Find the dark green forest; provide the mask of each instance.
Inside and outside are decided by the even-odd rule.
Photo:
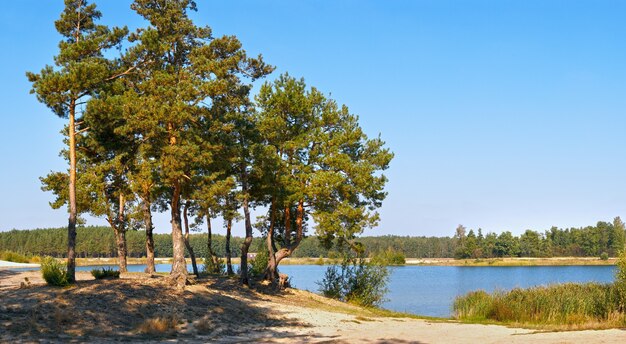
[[[585,257],[598,257],[605,253],[610,256],[615,256],[624,246],[626,234],[622,220],[618,217],[612,222],[599,221],[596,225],[577,228],[552,228],[543,232],[528,230],[517,237],[508,231],[500,233],[482,233],[482,229],[474,230],[460,226],[452,237],[430,237],[392,236],[361,237],[357,240],[365,245],[367,256],[390,248],[412,258],[480,258],[513,257],[555,257],[562,256]],[[33,255],[63,257],[67,251],[67,228],[50,228],[52,229],[14,230],[0,233],[0,251],[6,250],[28,255]],[[114,233],[109,227],[79,227],[77,233],[77,253],[79,257],[117,257],[117,248]],[[303,239],[298,249],[294,252],[293,257],[338,257],[337,251],[325,249],[316,236],[310,236]],[[145,230],[127,232],[128,255],[132,257],[146,257]],[[154,234],[155,253],[156,257],[172,257],[171,234]],[[207,233],[190,234],[190,244],[198,256],[207,257]],[[213,234],[212,246],[216,255],[224,258],[226,241],[224,236]],[[233,256],[239,256],[243,238],[233,236],[231,244]],[[263,247],[263,238],[255,237],[251,245],[253,252]]]

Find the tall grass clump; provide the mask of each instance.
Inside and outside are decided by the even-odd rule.
[[[472,321],[492,320],[506,323],[558,325],[592,325],[603,324],[610,327],[624,325],[626,319],[622,310],[619,306],[619,293],[615,284],[609,284],[587,283],[583,284],[568,283],[522,289],[517,288],[507,292],[496,292],[489,294],[483,291],[476,291],[457,298],[453,306],[456,319]]]
[[[116,279],[120,277],[120,272],[111,268],[103,268],[99,269],[92,269],[91,272],[92,276],[96,279],[105,279],[109,278],[112,279]]]
[[[617,267],[615,277],[615,281],[614,283],[619,294],[619,306],[622,313],[626,313],[626,250],[623,250],[620,254],[616,263]]]
[[[41,263],[41,269],[42,275],[47,284],[53,286],[68,286],[69,284],[67,273],[67,270],[65,264],[60,262],[54,258],[49,256],[44,258]]]

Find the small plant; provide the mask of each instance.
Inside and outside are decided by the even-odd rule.
[[[266,249],[261,248],[259,252],[257,253],[255,257],[251,262],[251,266],[250,271],[251,275],[257,277],[261,277],[264,275],[267,268],[269,259],[269,255]]]
[[[209,253],[205,259],[204,260],[204,266],[202,272],[204,274],[224,274],[226,270],[226,268],[223,259],[213,256]]]
[[[609,257],[608,253],[604,252],[602,252],[601,256],[600,254],[600,259],[604,261],[606,261],[610,258]]]
[[[159,317],[145,320],[138,328],[139,332],[142,333],[157,336],[167,335],[173,333],[176,329],[178,322],[175,316],[166,316],[164,317]]]
[[[327,268],[324,279],[317,283],[320,287],[320,291],[326,296],[332,298],[368,307],[377,306],[385,301],[384,296],[388,290],[386,287],[389,275],[389,270],[383,265],[379,265],[371,263],[366,263],[364,259],[352,260],[348,259],[344,259],[341,267],[331,266]]]
[[[116,279],[120,277],[120,272],[111,268],[103,268],[99,269],[95,269],[91,270],[91,272],[92,276],[96,279],[104,279],[109,278]]]
[[[44,279],[48,285],[57,286],[68,286],[69,284],[66,266],[54,258],[48,256],[43,259],[41,265],[41,271]]]

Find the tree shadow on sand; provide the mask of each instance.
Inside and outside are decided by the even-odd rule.
[[[260,295],[238,286],[234,280],[227,295],[219,289],[228,287],[227,283],[221,283],[221,288],[214,289],[206,282],[191,286],[182,292],[169,285],[164,277],[154,278],[127,278],[116,280],[80,281],[70,288],[57,288],[44,285],[4,288],[0,292],[0,342],[41,339],[68,342],[132,340],[153,340],[218,341],[231,337],[235,343],[245,338],[249,340],[286,337],[291,334],[274,328],[305,327],[309,325],[286,317],[278,311],[256,306],[252,302]]]

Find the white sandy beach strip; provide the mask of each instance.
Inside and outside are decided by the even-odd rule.
[[[0,269],[5,268],[22,268],[33,267],[37,267],[41,266],[39,264],[23,263],[19,263],[7,261],[0,260]]]

